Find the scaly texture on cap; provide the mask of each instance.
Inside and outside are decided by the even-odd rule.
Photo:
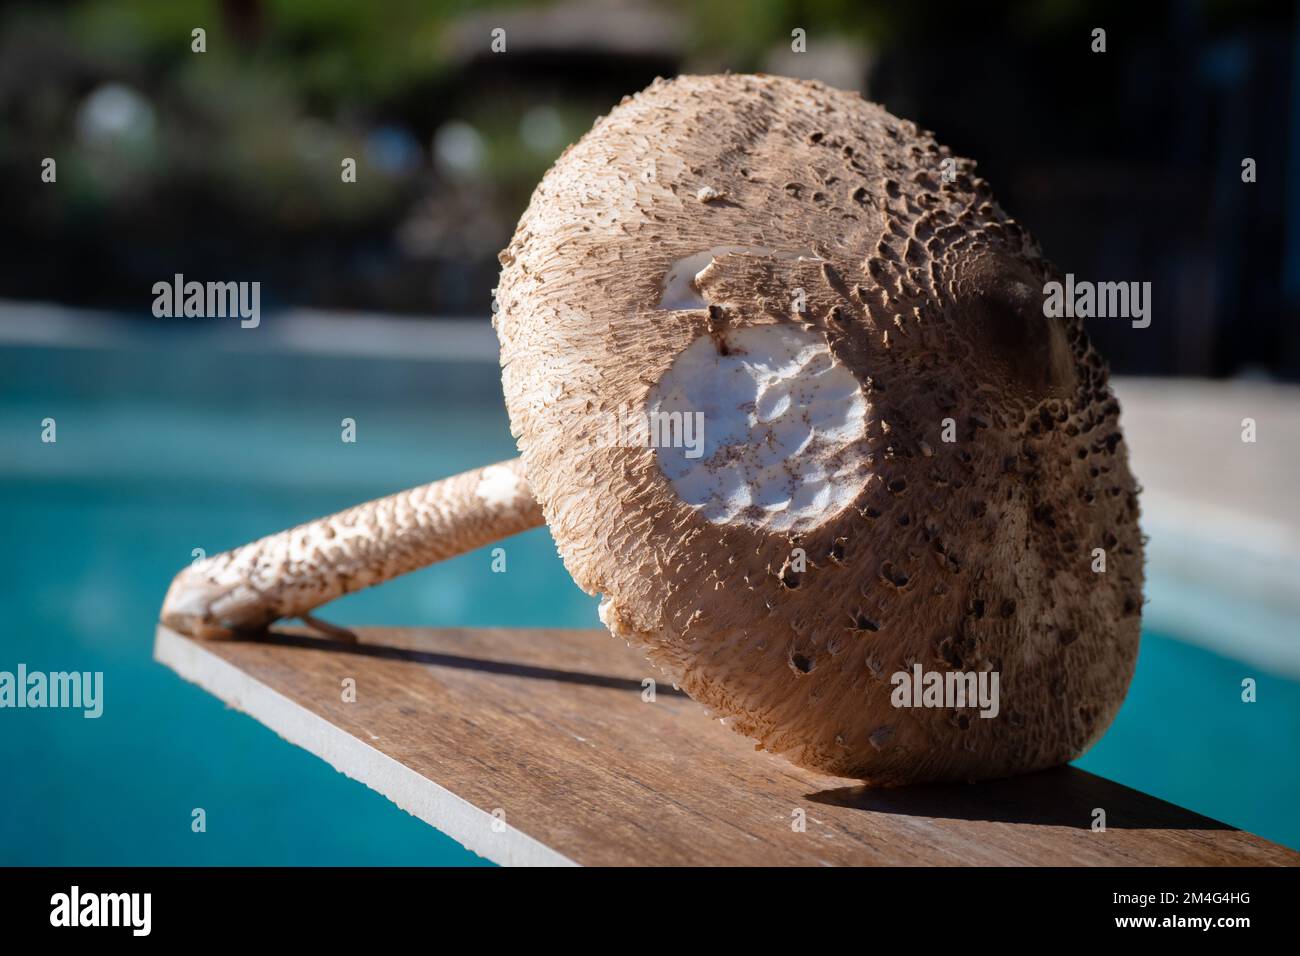
[[[882,784],[1006,775],[1067,762],[1100,737],[1120,705],[1136,662],[1143,577],[1137,496],[1104,364],[1076,320],[1044,317],[1043,286],[1058,275],[1026,231],[999,208],[970,161],[953,157],[925,132],[854,95],[811,83],[767,76],[708,76],[661,81],[622,103],[565,153],[540,183],[502,260],[497,322],[508,411],[530,480],[569,572],[584,590],[603,594],[602,619],[732,727],[803,766]],[[1000,713],[984,719],[971,709],[893,707],[891,676],[920,664],[924,671],[998,672]],[[654,410],[704,413],[702,444],[640,448],[616,427]],[[1093,572],[1095,548],[1105,549],[1106,571]]]

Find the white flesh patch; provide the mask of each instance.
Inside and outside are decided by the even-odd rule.
[[[792,325],[766,325],[730,330],[725,334],[726,355],[710,335],[701,336],[683,351],[647,396],[647,414],[686,418],[702,412],[703,440],[656,448],[658,464],[681,499],[714,523],[743,523],[778,532],[797,532],[816,526],[848,506],[866,483],[868,473],[861,448],[852,448],[866,437],[867,401],[852,371],[835,361],[823,336]]]
[[[520,489],[517,475],[509,468],[497,464],[484,469],[475,490],[476,495],[489,506],[496,508],[508,506],[519,496]]]
[[[718,246],[686,257],[674,263],[666,276],[658,309],[671,311],[704,309],[708,306],[698,289],[696,282],[698,275],[708,267],[715,258],[725,255],[732,254],[787,260],[807,259],[821,261],[813,252],[781,252],[758,246],[735,246]]]

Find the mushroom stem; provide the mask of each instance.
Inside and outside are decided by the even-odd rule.
[[[235,632],[260,629],[281,618],[300,617],[334,599],[545,523],[542,512],[529,487],[520,458],[467,472],[366,503],[269,536],[227,552],[195,562],[176,576],[165,598],[160,617],[165,625],[194,637],[231,637]]]

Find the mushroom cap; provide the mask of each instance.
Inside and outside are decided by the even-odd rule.
[[[526,470],[566,567],[582,589],[602,594],[601,619],[731,727],[801,766],[880,784],[1003,776],[1062,763],[1081,753],[1102,734],[1121,704],[1137,658],[1143,574],[1137,497],[1104,364],[1076,319],[1044,316],[1044,284],[1059,276],[1024,229],[1001,210],[969,160],[954,157],[927,133],[853,94],[786,77],[727,75],[662,80],[624,101],[560,158],[539,184],[507,250],[496,299],[505,398]],[[997,673],[997,715],[969,706],[895,706],[897,676],[921,673]],[[678,432],[646,429],[652,413],[681,413]],[[703,441],[688,433],[702,414]]]

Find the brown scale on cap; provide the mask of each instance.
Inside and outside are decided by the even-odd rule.
[[[1121,703],[1136,660],[1143,575],[1137,499],[1106,368],[1076,320],[1043,317],[1042,288],[1056,273],[1026,231],[999,208],[969,160],[956,159],[951,183],[940,163],[951,155],[927,134],[859,97],[812,83],[765,76],[712,76],[659,81],[600,120],[546,175],[504,253],[497,319],[507,403],[527,474],[567,567],[581,588],[604,594],[603,616],[613,633],[638,645],[684,689],[735,729],[803,766],[883,784],[999,776],[1059,764],[1078,755],[1105,730]],[[790,487],[741,489],[743,495],[795,494],[808,474],[825,475],[833,506],[799,512],[753,504],[732,510],[685,500],[661,448],[609,447],[600,430],[621,412],[643,412],[678,359],[702,336],[737,362],[774,327],[789,328],[792,350],[811,340],[830,350],[834,374],[852,373],[866,417],[839,442],[813,442],[784,460]],[[985,720],[974,710],[894,708],[890,677],[918,663],[927,671],[998,671],[1001,713]],[[712,250],[685,289],[688,299],[670,302],[665,289],[674,266]],[[1096,547],[1106,548],[1106,573],[1091,571]],[[795,441],[818,429],[806,413]],[[951,419],[957,441],[943,441],[945,419]],[[818,393],[793,388],[795,404]]]

